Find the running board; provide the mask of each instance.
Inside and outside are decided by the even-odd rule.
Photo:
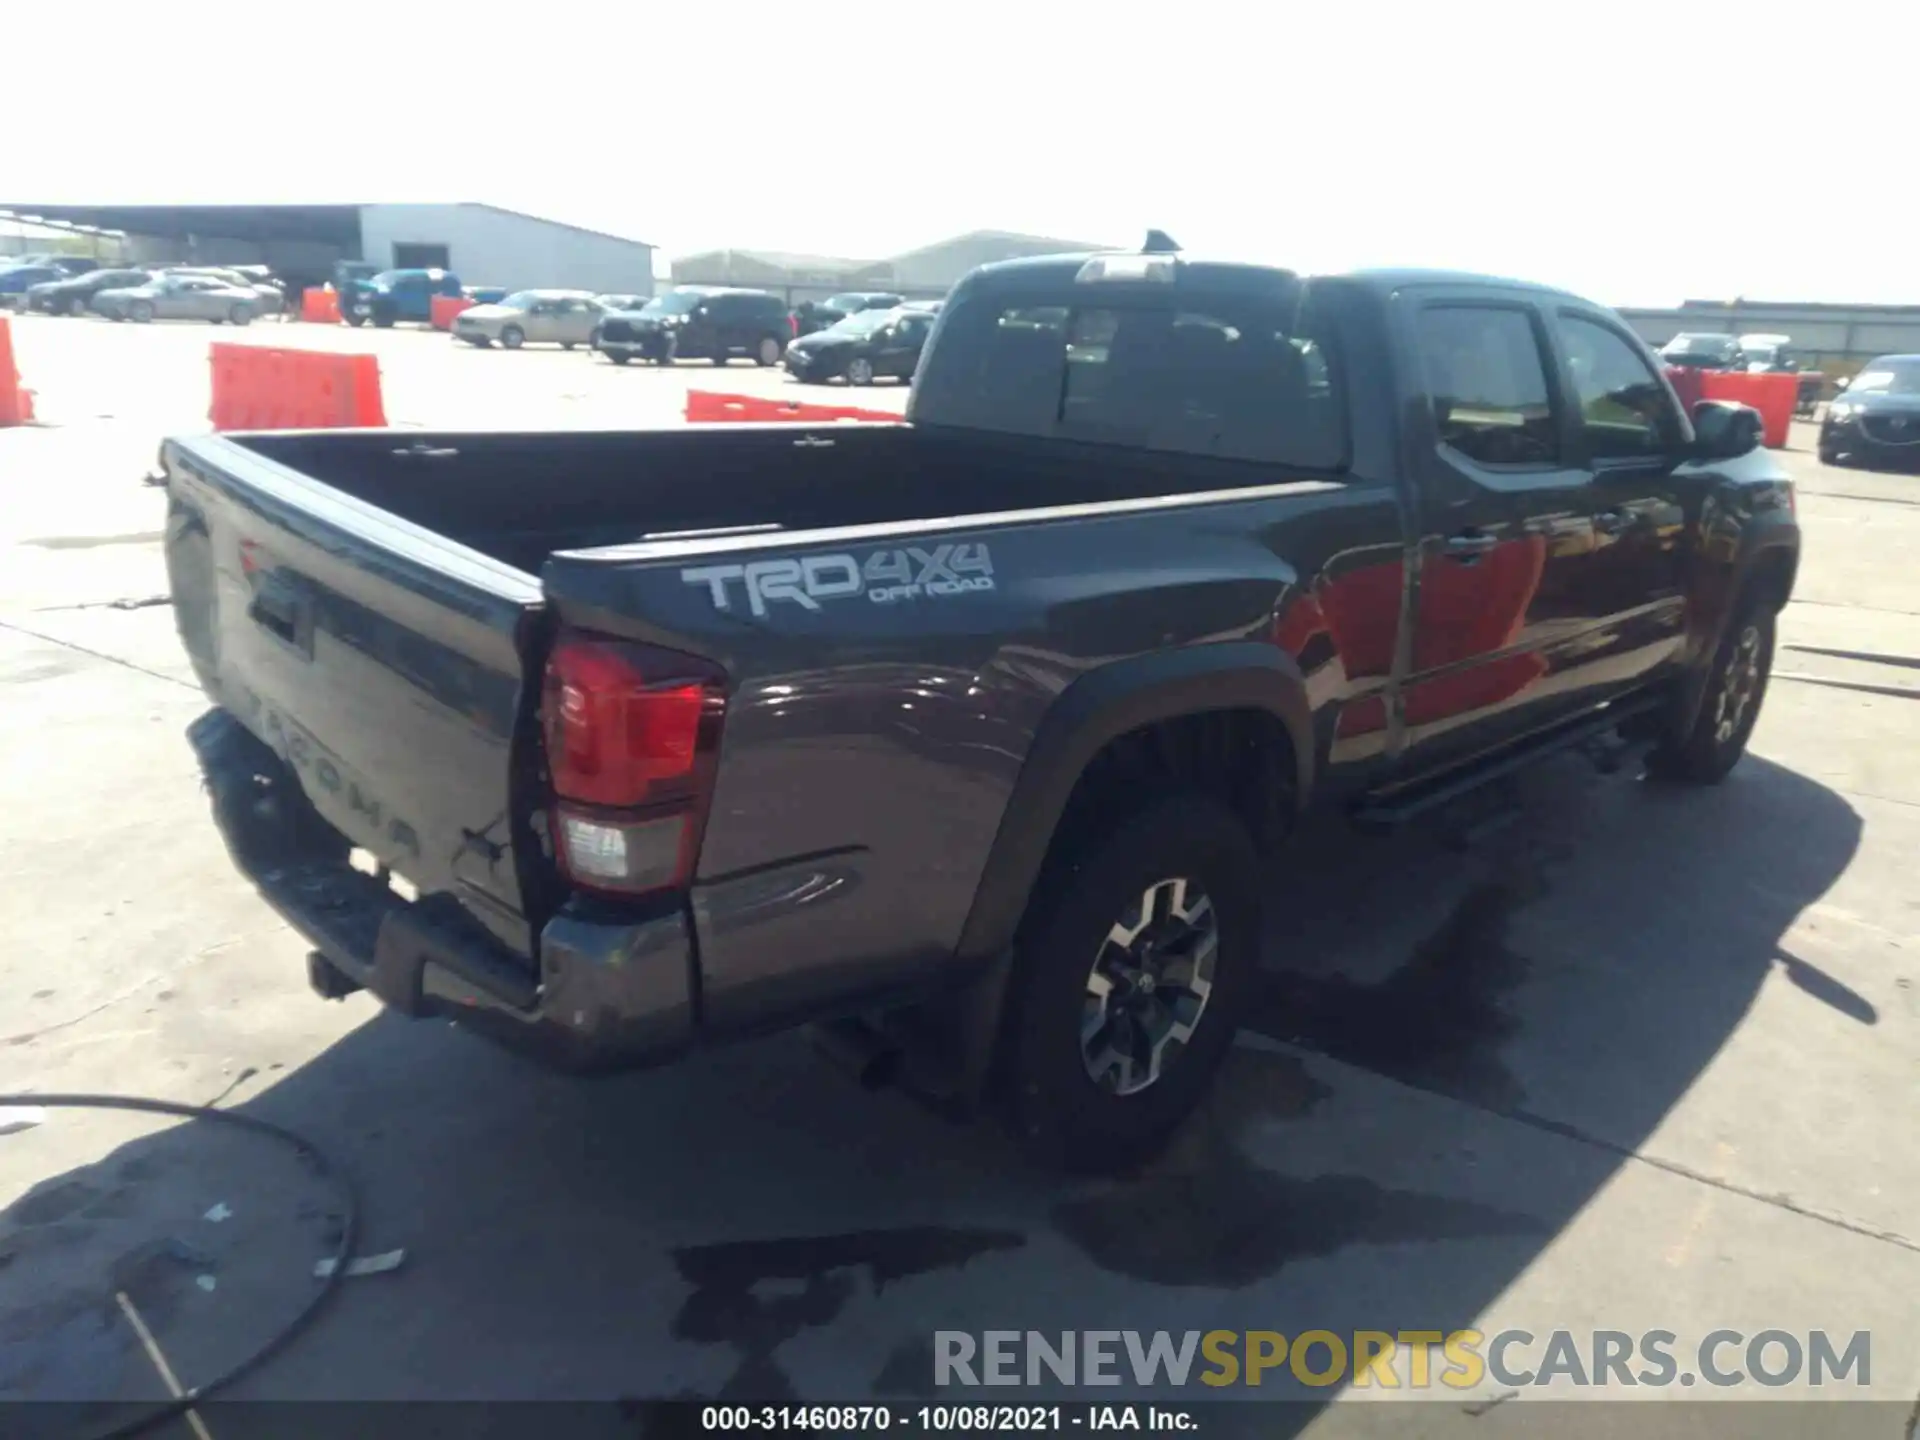
[[[1512,774],[1537,761],[1601,739],[1629,720],[1658,710],[1664,704],[1660,696],[1648,694],[1614,702],[1600,710],[1524,740],[1507,749],[1445,773],[1431,782],[1362,798],[1351,813],[1354,824],[1363,830],[1387,832],[1450,804],[1491,782]]]

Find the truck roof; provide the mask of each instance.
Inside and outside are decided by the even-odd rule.
[[[1466,271],[1405,267],[1363,268],[1310,277],[1283,267],[1250,262],[1215,259],[1181,252],[1173,255],[1184,275],[1212,284],[1266,280],[1288,282],[1312,278],[1339,278],[1384,293],[1415,286],[1460,285],[1492,287],[1579,299],[1572,292],[1539,283]],[[1072,280],[1090,260],[1148,253],[1129,250],[1068,253],[1008,260],[981,266],[972,279],[982,287],[1016,289]]]

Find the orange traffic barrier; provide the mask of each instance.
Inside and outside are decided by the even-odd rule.
[[[298,308],[299,318],[307,323],[340,323],[339,294],[330,288],[309,288],[303,290]]]
[[[1702,370],[1692,367],[1666,367],[1665,374],[1685,410],[1690,416],[1696,404],[1703,398],[1702,385]]]
[[[684,417],[689,423],[740,422],[753,423],[774,422],[822,423],[840,421],[872,421],[898,423],[902,417],[897,414],[853,407],[831,406],[765,399],[751,396],[688,391]]]
[[[0,427],[31,423],[34,419],[33,392],[21,385],[13,354],[10,319],[0,315]]]
[[[1776,374],[1708,371],[1702,376],[1702,398],[1735,402],[1747,405],[1758,411],[1762,419],[1764,444],[1770,448],[1784,448],[1788,442],[1791,424],[1798,401],[1799,377],[1791,373]]]
[[[336,354],[217,342],[210,347],[213,392],[209,418],[217,431],[381,427],[386,426],[377,358],[370,355]]]
[[[457,296],[435,295],[429,298],[430,324],[434,330],[451,330],[455,316],[477,303],[469,297],[462,295]]]

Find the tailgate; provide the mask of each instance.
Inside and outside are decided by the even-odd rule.
[[[182,635],[213,698],[284,758],[324,819],[426,894],[451,893],[497,936],[522,954],[534,953],[515,852],[532,850],[532,839],[516,827],[528,809],[514,805],[515,737],[537,698],[521,692],[542,594],[534,578],[271,461],[230,437],[169,441],[162,452],[170,499],[168,564]]]

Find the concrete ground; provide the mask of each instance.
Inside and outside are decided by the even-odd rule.
[[[172,635],[158,545],[164,498],[139,484],[162,434],[204,428],[208,338],[377,351],[396,425],[528,426],[670,424],[689,386],[844,400],[747,367],[617,368],[579,353],[472,351],[431,333],[113,324],[28,317],[13,327],[44,426],[0,433],[0,901],[13,942],[0,971],[0,1093],[102,1091],[214,1104],[297,1130],[353,1177],[364,1209],[360,1253],[406,1250],[398,1271],[350,1280],[319,1323],[236,1392],[262,1398],[916,1397],[931,1394],[932,1332],[948,1329],[1502,1330],[1675,1331],[1682,1372],[1709,1331],[1872,1332],[1870,1384],[1624,1391],[1639,1398],[1871,1397],[1881,1405],[1822,1409],[1819,1433],[1907,1434],[1920,1375],[1920,706],[1920,480],[1820,467],[1804,428],[1783,458],[1798,479],[1808,550],[1752,756],[1717,790],[1674,792],[1567,759],[1524,777],[1522,820],[1467,850],[1436,831],[1374,841],[1316,826],[1280,868],[1267,997],[1208,1108],[1166,1159],[1133,1181],[1064,1183],[1032,1172],[990,1127],[950,1128],[894,1094],[863,1095],[790,1038],[723,1051],[659,1072],[587,1084],[546,1076],[447,1026],[392,1019],[365,996],[325,1005],[305,989],[302,945],[234,873],[209,822],[182,729],[206,708]],[[338,1242],[339,1208],[320,1173],[267,1138],[148,1117],[59,1110],[0,1144],[0,1398],[158,1398],[162,1382],[112,1296],[127,1295],[184,1385],[201,1384],[245,1356],[313,1296],[312,1262]],[[1234,1414],[1251,1434],[1484,1434],[1536,1409],[1491,1379],[1412,1408],[1323,1403]],[[1666,1410],[1574,1407],[1608,1433],[1653,1434]],[[1762,1433],[1764,1416],[1744,1408],[1726,1432]],[[876,388],[859,403],[899,406],[905,390]]]

